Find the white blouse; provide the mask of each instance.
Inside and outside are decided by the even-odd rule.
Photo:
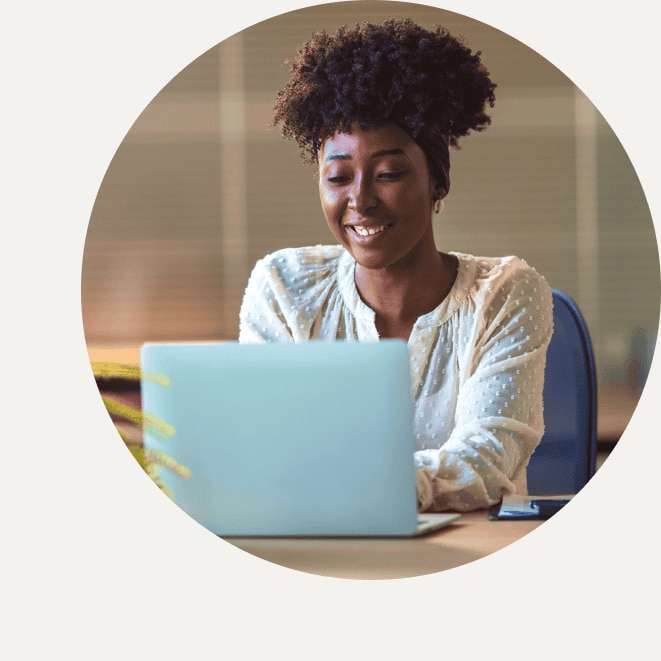
[[[415,407],[417,488],[419,509],[468,511],[488,507],[509,493],[526,493],[526,466],[543,433],[543,384],[546,353],[553,327],[551,291],[543,277],[517,257],[489,258],[453,253],[459,260],[457,278],[449,294],[437,308],[417,319],[408,341]],[[339,245],[279,250],[257,262],[246,289],[240,315],[240,343],[302,341],[311,339],[378,341],[374,312],[361,299],[354,281],[355,260]]]

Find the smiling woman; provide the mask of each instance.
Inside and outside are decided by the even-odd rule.
[[[432,219],[449,190],[449,146],[458,147],[458,139],[491,123],[484,109],[494,103],[494,85],[479,57],[441,26],[429,31],[407,19],[389,20],[381,24],[361,23],[350,29],[342,26],[335,34],[317,33],[299,49],[298,57],[290,62],[293,76],[278,96],[274,117],[286,136],[296,139],[306,161],[318,164],[320,202],[328,226],[339,245],[280,250],[257,262],[246,289],[241,314],[240,342],[339,340],[367,342],[396,337],[408,341],[416,416],[416,460],[419,509],[468,511],[493,505],[506,494],[526,493],[526,467],[543,431],[543,387],[546,352],[552,332],[551,294],[545,279],[517,257],[479,257],[437,248]]]

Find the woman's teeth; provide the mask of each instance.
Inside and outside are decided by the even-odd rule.
[[[387,229],[388,225],[383,225],[383,226],[368,228],[361,226],[354,226],[353,228],[355,232],[361,236],[367,236],[376,234],[381,232]]]

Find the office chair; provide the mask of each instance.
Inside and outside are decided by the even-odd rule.
[[[596,451],[597,396],[596,371],[592,346],[586,323],[575,302],[563,292],[552,288],[554,329],[548,350],[543,394],[544,406],[545,434],[531,458],[527,474],[529,493],[533,495],[577,493],[595,473]]]

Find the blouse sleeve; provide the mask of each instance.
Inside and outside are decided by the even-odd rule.
[[[445,444],[438,450],[423,450],[415,453],[419,510],[448,510],[467,511],[489,507],[506,495],[516,492],[516,484],[525,484],[525,473],[529,459],[543,434],[543,392],[546,352],[553,330],[552,302],[551,293],[546,281],[532,269],[528,267],[515,273],[511,282],[494,290],[484,304],[483,325],[472,353],[469,373],[459,388],[454,429]]]
[[[287,294],[283,286],[279,286],[281,281],[268,271],[274,268],[264,259],[257,262],[251,274],[245,290],[240,312],[239,343],[247,343],[284,342],[293,341],[286,315],[286,311],[289,306],[285,305],[283,299]]]

